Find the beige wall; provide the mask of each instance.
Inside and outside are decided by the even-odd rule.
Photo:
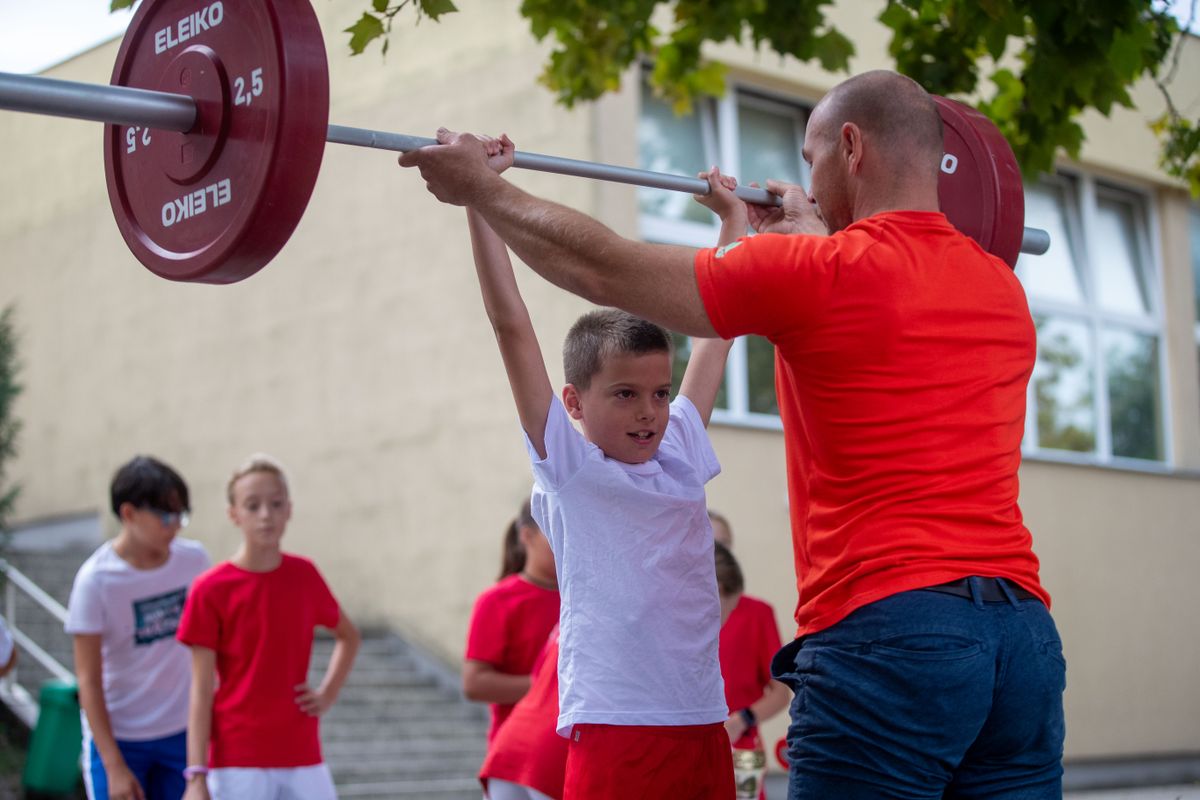
[[[151,275],[129,256],[113,223],[104,185],[99,125],[0,112],[0,304],[16,303],[26,390],[16,409],[26,426],[13,476],[23,484],[22,520],[104,507],[105,487],[114,466],[135,452],[154,452],[181,468],[193,487],[194,534],[219,557],[233,550],[237,535],[223,517],[223,478],[251,450],[269,451],[289,465],[297,508],[287,546],[317,559],[340,598],[359,622],[397,626],[452,660],[459,658],[471,601],[496,572],[501,528],[529,487],[529,474],[506,384],[478,298],[460,209],[439,206],[416,175],[396,168],[392,154],[330,145],[307,215],[272,265],[242,284],[220,287],[168,283]],[[1200,649],[1191,616],[1200,603],[1200,585],[1190,573],[1199,560],[1200,481],[1195,474],[1157,475],[1039,462],[1025,465],[1023,502],[1067,647],[1069,754],[1076,757],[1195,750],[1200,742]],[[429,136],[437,125],[511,133],[523,150],[633,164],[638,97],[634,89],[568,114],[535,81],[543,55],[511,1],[500,10],[479,0],[438,24],[398,25],[390,55],[349,58],[342,32],[362,10],[354,3],[316,3],[331,54],[332,122]],[[786,638],[795,597],[780,433],[716,425],[712,434],[725,471],[711,486],[711,503],[732,519],[750,590],[774,603]],[[1200,396],[1191,323],[1183,196],[1145,163],[1124,161],[1121,142],[1143,140],[1137,113],[1090,122],[1086,165],[1157,186],[1170,323],[1172,438],[1177,465],[1200,468]],[[513,179],[535,192],[597,215],[626,235],[636,234],[636,198],[628,187],[518,172]],[[739,76],[813,100],[838,79],[817,70],[719,47]],[[557,382],[560,336],[585,305],[521,270],[519,275]],[[117,47],[111,43],[52,71],[56,77],[106,82]],[[882,29],[868,22],[855,69],[882,66]],[[840,25],[855,31],[855,20],[842,4]],[[772,741],[784,731],[778,719],[767,731]]]

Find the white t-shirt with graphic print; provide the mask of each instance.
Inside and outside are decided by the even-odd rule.
[[[703,486],[721,470],[699,415],[691,401],[681,395],[671,405],[669,422],[656,455],[645,463],[630,464],[611,459],[575,429],[559,399],[552,401],[545,429],[546,459],[540,459],[526,437],[535,479],[531,502],[533,516],[552,544],[561,596],[558,674],[560,705],[557,733],[566,737],[575,723],[648,726],[698,725],[724,721],[728,717],[718,655],[720,608],[715,576],[712,534]]]
[[[68,603],[67,634],[100,634],[101,642],[103,692],[114,736],[117,740],[142,741],[174,735],[186,729],[191,675],[191,651],[174,638],[188,590],[195,578],[210,566],[210,559],[200,542],[178,538],[172,541],[166,563],[154,569],[134,568],[114,551],[111,541],[103,543],[78,570]],[[89,731],[84,713],[84,734]]]

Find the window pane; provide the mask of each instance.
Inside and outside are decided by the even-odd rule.
[[[1200,206],[1193,206],[1190,215],[1190,230],[1191,256],[1193,276],[1193,287],[1195,299],[1195,319],[1200,324]]]
[[[683,334],[673,332],[672,335],[675,347],[673,360],[672,383],[672,397],[677,396],[691,351],[691,339]],[[725,384],[723,380],[714,403],[714,408],[728,409],[727,393]]]
[[[748,391],[748,407],[751,412],[765,414],[778,415],[779,411],[775,391],[775,347],[767,340],[757,336],[747,336],[746,341]]]
[[[1038,342],[1038,356],[1033,375],[1038,443],[1041,448],[1094,453],[1096,425],[1094,405],[1092,356],[1086,326],[1081,323],[1043,315],[1035,319]]]
[[[1141,210],[1128,198],[1102,195],[1097,198],[1097,225],[1093,235],[1094,248],[1091,256],[1097,283],[1097,297],[1101,307],[1117,311],[1142,314],[1150,310],[1145,288],[1145,267],[1140,256],[1137,233]]]
[[[709,107],[702,103],[697,103],[695,112],[687,116],[677,116],[668,104],[644,90],[638,128],[639,164],[642,169],[692,177],[709,166],[712,159],[706,156],[700,113]],[[672,191],[638,188],[639,208],[643,214],[677,220],[688,220],[712,225],[715,218],[708,209],[695,202],[690,194]]]
[[[799,130],[796,117],[789,113],[773,112],[742,101],[738,109],[738,123],[740,172],[737,176],[740,185],[756,181],[765,186],[766,179],[776,179],[796,183],[801,182],[800,152],[803,131]]]
[[[1162,430],[1160,414],[1158,337],[1129,331],[1110,329],[1103,332],[1102,338],[1106,364],[1112,433],[1112,448],[1114,456],[1162,460]]]
[[[1028,294],[1032,298],[1082,304],[1084,299],[1076,255],[1069,235],[1068,210],[1075,207],[1067,204],[1067,189],[1064,185],[1043,183],[1028,186],[1025,191],[1025,225],[1045,229],[1050,235],[1050,247],[1043,256],[1020,255],[1016,271]]]

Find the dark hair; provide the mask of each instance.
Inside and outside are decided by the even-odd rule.
[[[173,468],[153,457],[138,455],[116,470],[110,484],[110,500],[113,513],[119,517],[121,505],[129,503],[136,508],[151,508],[167,511],[190,511],[189,491],[185,481]]]
[[[603,367],[604,360],[618,353],[641,354],[660,352],[673,353],[673,341],[671,335],[661,327],[617,309],[596,309],[581,316],[568,331],[563,347],[564,375],[566,382],[580,389],[587,389],[591,380]]]
[[[744,591],[744,577],[737,561],[730,550],[720,543],[714,541],[714,553],[717,584],[721,596],[729,596],[739,594]]]
[[[525,568],[526,552],[520,541],[519,534],[521,527],[536,527],[537,523],[532,517],[530,500],[526,498],[517,515],[509,524],[503,537],[501,568],[497,580],[519,573]]]

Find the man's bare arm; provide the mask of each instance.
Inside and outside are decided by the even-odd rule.
[[[701,299],[694,272],[695,248],[638,242],[625,239],[592,218],[561,205],[535,197],[506,182],[474,206],[523,262],[551,283],[599,305],[616,307],[680,333],[710,337],[716,335]]]
[[[529,195],[500,177],[488,164],[488,154],[482,141],[468,134],[439,133],[441,144],[403,153],[398,162],[405,167],[418,167],[430,191],[442,202],[473,207],[525,263],[553,284],[598,304],[617,307],[688,335],[713,336],[715,332],[702,303],[693,268],[695,248],[650,244],[625,239],[590,217],[561,205]]]

